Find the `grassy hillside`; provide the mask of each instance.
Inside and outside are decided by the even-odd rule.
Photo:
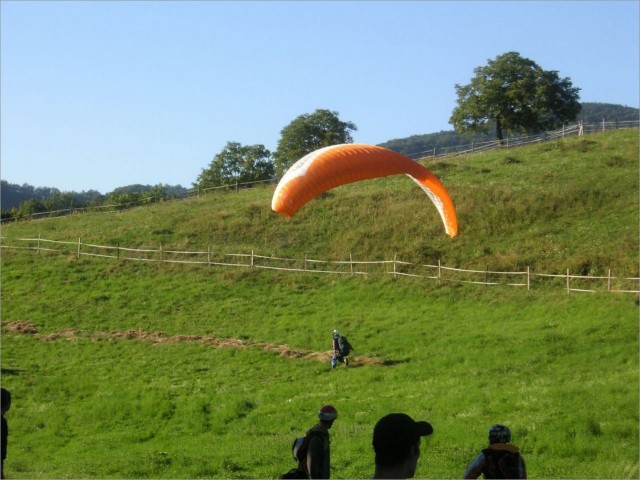
[[[638,308],[634,294],[567,294],[562,290],[501,288],[428,282],[418,279],[383,277],[344,277],[123,261],[2,249],[2,385],[13,392],[13,406],[7,415],[11,432],[6,470],[8,478],[275,478],[291,467],[290,442],[315,422],[315,412],[323,403],[333,403],[341,413],[332,430],[333,478],[370,478],[372,471],[371,431],[377,418],[393,410],[433,422],[436,432],[425,444],[417,475],[422,478],[460,478],[466,465],[485,444],[487,427],[496,422],[508,424],[526,459],[530,478],[638,478]],[[453,194],[461,226],[458,238],[448,239],[432,206],[410,180],[398,176],[339,188],[305,206],[293,219],[280,218],[269,210],[272,187],[162,204],[118,213],[74,216],[2,226],[6,244],[16,237],[28,236],[126,246],[251,251],[289,256],[388,258],[394,254],[417,261],[439,258],[450,264],[508,269],[521,265],[548,271],[578,270],[594,274],[610,267],[630,277],[638,272],[638,132],[621,131],[429,165]],[[347,334],[356,348],[352,366],[331,371],[327,355],[333,327]]]
[[[390,259],[396,254],[404,260],[414,262],[443,262],[451,266],[499,270],[528,266],[540,272],[564,272],[569,267],[572,272],[597,275],[611,268],[619,275],[638,276],[639,179],[638,134],[636,130],[622,130],[559,141],[426,164],[448,188],[456,206],[460,228],[458,237],[452,240],[447,237],[435,209],[423,192],[404,176],[389,177],[340,187],[307,204],[291,219],[281,217],[269,210],[273,187],[244,190],[237,194],[217,193],[195,199],[165,203],[118,213],[82,215],[3,225],[4,237],[35,236],[58,240],[76,240],[129,247],[205,250],[210,246],[213,250],[234,253],[254,251],[264,254],[300,257],[307,254],[324,259],[347,260],[350,253],[357,259],[373,260]]]

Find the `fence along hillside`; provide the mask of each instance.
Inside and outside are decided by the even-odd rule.
[[[2,249],[27,251],[37,254],[57,254],[74,255],[78,260],[82,257],[93,257],[123,261],[152,262],[199,265],[211,267],[225,267],[259,269],[320,274],[355,275],[390,275],[401,278],[408,277],[426,279],[443,283],[463,283],[490,286],[509,286],[530,289],[547,286],[564,289],[568,292],[587,292],[640,293],[640,277],[614,276],[610,268],[606,276],[572,275],[568,268],[564,273],[533,273],[529,267],[524,271],[502,272],[498,271],[455,268],[444,265],[439,261],[436,265],[420,264],[403,261],[396,256],[391,260],[373,261],[355,260],[348,254],[349,260],[323,260],[308,258],[289,258],[259,255],[252,251],[248,253],[228,253],[214,252],[210,247],[197,251],[181,251],[168,249],[163,247],[143,249],[85,243],[79,238],[75,241],[62,241],[39,238],[14,238],[6,245],[6,237],[0,237]]]
[[[469,144],[452,147],[440,148],[436,147],[409,155],[413,160],[426,160],[466,155],[498,149],[506,149],[570,137],[621,129],[638,128],[640,124],[640,120],[630,121],[605,121],[603,118],[602,122],[586,124],[581,122],[555,130],[535,135],[508,137],[501,142],[497,140],[482,142],[473,142]],[[79,213],[105,213],[132,208],[156,202],[162,199],[157,196],[150,196],[139,202],[134,202],[86,207],[78,207],[45,212],[41,212],[15,217],[0,219],[0,224],[13,221],[56,217]],[[249,188],[258,184],[266,184],[278,182],[276,177],[271,179],[205,188],[197,188],[189,190],[187,198],[204,195],[216,191],[238,191],[242,188]]]
[[[464,145],[429,149],[409,155],[416,160],[434,158],[442,158],[465,155],[503,148],[511,148],[564,138],[572,136],[583,136],[583,135],[627,128],[638,128],[640,121],[636,120],[632,121],[605,121],[603,118],[602,122],[588,124],[580,122],[573,125],[565,126],[557,130],[545,132],[540,134],[505,138],[502,142],[498,140],[475,142]]]

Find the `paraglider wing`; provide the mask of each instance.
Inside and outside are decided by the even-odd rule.
[[[398,174],[405,174],[412,178],[427,194],[436,207],[441,217],[448,235],[454,237],[457,233],[457,219],[453,203],[447,191],[440,181],[426,168],[410,158],[382,147],[359,144],[341,144],[318,149],[308,154],[299,160],[287,170],[277,186],[272,199],[272,209],[279,214],[291,217],[305,204],[320,194],[338,186],[363,180]]]

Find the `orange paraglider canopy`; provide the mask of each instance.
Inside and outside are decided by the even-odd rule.
[[[440,181],[426,168],[410,158],[382,147],[360,144],[342,144],[322,148],[306,155],[289,168],[276,187],[272,201],[272,209],[279,214],[291,217],[305,204],[320,194],[338,186],[363,180],[398,174],[405,174],[412,178],[427,194],[437,208],[444,224],[446,233],[451,237],[456,236],[458,227],[454,205],[447,191]]]

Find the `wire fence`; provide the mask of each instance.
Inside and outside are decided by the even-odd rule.
[[[452,157],[473,154],[498,149],[508,149],[535,143],[560,139],[569,137],[620,129],[639,128],[640,120],[630,121],[605,121],[601,122],[586,124],[578,122],[574,125],[564,126],[557,130],[545,132],[540,134],[514,137],[508,137],[502,141],[495,140],[491,141],[473,142],[467,144],[448,147],[437,147],[406,155],[415,160],[425,160]],[[14,217],[0,219],[0,223],[22,220],[30,220],[59,217],[80,213],[108,213],[151,204],[167,200],[160,196],[149,196],[134,202],[116,204],[93,206],[74,207],[52,211],[24,214]],[[186,197],[171,199],[174,200],[182,200],[200,196],[218,191],[233,192],[239,192],[257,185],[276,184],[279,178],[268,179],[249,182],[236,182],[232,184],[203,188],[198,187],[187,191]]]
[[[215,251],[210,247],[194,251],[167,249],[161,245],[157,248],[134,248],[83,243],[80,237],[75,241],[62,241],[46,239],[39,238],[12,238],[0,237],[1,249],[27,251],[37,254],[64,254],[73,256],[78,259],[82,257],[96,257],[122,261],[155,262],[171,264],[187,264],[214,267],[225,267],[249,269],[259,269],[320,274],[349,275],[389,275],[399,278],[417,278],[452,284],[457,283],[490,286],[506,286],[523,288],[530,290],[537,287],[550,286],[564,289],[568,292],[608,292],[640,294],[640,277],[614,276],[609,268],[606,275],[595,276],[572,274],[569,269],[562,273],[535,273],[528,267],[523,271],[502,271],[467,269],[443,265],[439,260],[436,264],[423,264],[404,261],[399,259],[371,261],[354,260],[350,253],[348,260],[323,260],[310,258],[306,255],[302,258],[291,258],[256,254],[253,250],[249,253],[224,253]]]
[[[507,149],[537,143],[554,140],[561,139],[572,136],[582,136],[588,134],[596,133],[620,129],[639,128],[640,120],[628,121],[605,121],[604,119],[600,122],[587,124],[582,122],[579,122],[573,125],[564,125],[559,129],[538,134],[513,137],[508,137],[501,141],[497,140],[473,142],[463,145],[459,145],[448,147],[435,147],[408,155],[415,160],[433,158],[443,158],[455,156],[467,155],[497,149]]]

